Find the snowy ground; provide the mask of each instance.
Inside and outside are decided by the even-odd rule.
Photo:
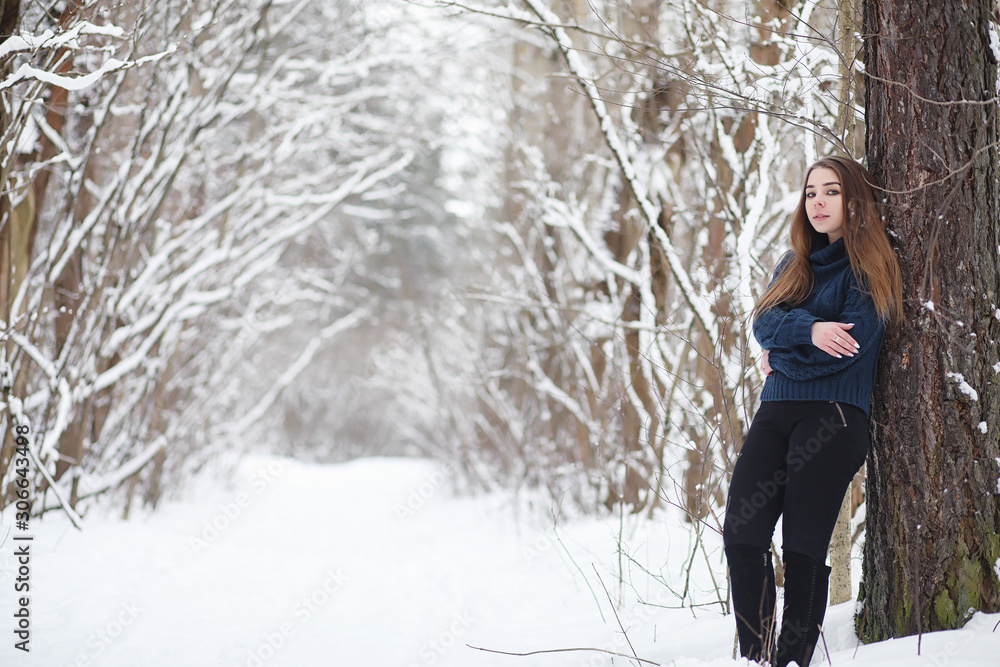
[[[518,652],[574,647],[598,647],[624,653],[632,652],[614,616],[616,610],[638,656],[663,665],[733,665],[734,624],[713,601],[711,576],[724,572],[716,536],[694,558],[689,584],[702,608],[675,608],[678,598],[646,570],[681,592],[692,551],[687,530],[667,520],[569,518],[554,529],[547,509],[500,494],[474,498],[453,498],[438,468],[422,460],[372,459],[334,466],[302,465],[288,460],[248,458],[230,489],[204,484],[191,502],[170,502],[155,513],[125,522],[90,516],[82,533],[54,514],[31,524],[31,654],[13,649],[17,565],[9,536],[0,552],[0,665],[143,667],[482,666],[512,667],[640,664],[597,653],[551,653],[519,658],[482,652],[466,645]],[[1000,665],[1000,615],[977,615],[964,630],[923,636],[919,657],[916,637],[857,647],[850,603],[829,609],[825,634],[833,665]],[[630,558],[616,552],[621,534]]]

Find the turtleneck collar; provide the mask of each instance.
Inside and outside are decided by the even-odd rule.
[[[843,237],[831,244],[825,234],[821,238],[818,234],[813,243],[810,260],[813,265],[826,266],[837,262],[847,257],[845,243]]]

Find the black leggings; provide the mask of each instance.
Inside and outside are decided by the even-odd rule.
[[[804,554],[823,565],[838,514],[848,487],[865,460],[869,445],[868,418],[864,411],[851,404],[823,401],[763,401],[754,418],[735,465],[730,485],[723,531],[724,546],[747,545],[768,551],[778,517],[783,513],[782,544],[784,550]]]

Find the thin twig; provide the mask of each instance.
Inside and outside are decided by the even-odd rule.
[[[563,550],[570,561],[580,574],[591,593],[596,603],[603,622],[606,622],[599,601],[597,598],[596,594],[582,569],[577,563],[568,549],[561,539],[556,529],[556,524],[554,518],[553,532],[556,541]]]
[[[825,634],[821,627],[820,632],[820,637],[823,643],[824,649],[826,656],[828,662],[832,665],[832,661],[830,656],[830,652],[827,644],[825,640]]]
[[[414,0],[409,0],[412,4],[423,7],[437,6],[444,8],[450,7],[470,13],[519,23],[523,26],[546,29],[552,26],[581,33],[588,36],[609,40],[614,39],[620,39],[617,35],[598,32],[575,23],[566,22],[557,24],[548,23],[541,20],[536,20],[526,16],[520,16],[506,12],[482,7],[478,7],[448,0],[436,0],[435,5],[426,5]],[[645,46],[644,42],[632,41],[636,46]],[[660,53],[666,57],[671,55]]]
[[[618,614],[613,601],[599,573],[592,562],[592,566],[605,592],[610,605],[624,637],[632,652],[635,659],[639,660],[636,652],[630,640]]]
[[[527,652],[512,652],[485,648],[466,644],[469,648],[491,653],[521,657],[543,654],[590,651],[597,652],[638,661],[647,664],[661,667],[661,663],[642,658],[634,657],[621,653],[599,648],[587,647],[579,647],[556,649],[546,649]]]

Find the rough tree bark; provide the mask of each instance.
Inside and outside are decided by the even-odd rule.
[[[998,611],[1000,603],[995,565],[1000,554],[1000,496],[997,492],[1000,427],[1000,383],[997,378],[1000,289],[1000,190],[998,186],[997,59],[990,45],[989,25],[992,3],[895,0],[865,0],[867,157],[874,179],[885,187],[887,221],[900,258],[904,284],[904,322],[888,334],[882,356],[872,415],[874,439],[868,462],[867,532],[862,590],[863,608],[857,620],[859,636],[868,641],[962,626],[973,610]]]

